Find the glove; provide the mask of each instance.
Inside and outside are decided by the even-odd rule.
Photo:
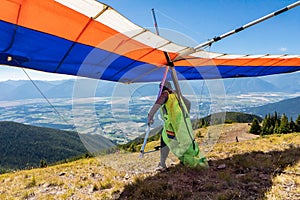
[[[150,110],[148,114],[148,126],[152,125],[154,122],[153,117],[160,107],[162,105],[156,104],[154,104]]]
[[[153,116],[149,114],[148,115],[148,126],[150,126],[154,123]]]

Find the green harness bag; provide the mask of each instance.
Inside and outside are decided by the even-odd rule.
[[[204,154],[200,152],[198,144],[195,142],[191,122],[189,115],[184,119],[184,115],[180,108],[179,104],[178,99],[174,93],[169,93],[168,100],[164,105],[165,109],[164,112],[162,107],[161,112],[165,123],[162,134],[162,137],[167,146],[170,148],[171,152],[175,154],[180,160],[183,164],[192,167],[201,167],[208,168],[208,164]],[[186,114],[187,112],[186,105],[182,103],[184,109]]]

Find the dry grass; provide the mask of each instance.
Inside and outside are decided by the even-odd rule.
[[[218,144],[213,146],[207,156],[209,158],[210,168],[206,170],[200,169],[191,169],[178,164],[171,166],[172,162],[179,162],[172,154],[168,160],[169,170],[160,173],[154,171],[159,159],[159,152],[146,154],[143,159],[139,159],[139,153],[131,153],[121,152],[96,158],[84,159],[70,163],[39,169],[28,170],[0,175],[0,199],[300,199],[300,134],[279,135],[253,139],[247,132],[247,125],[233,124],[221,129],[222,135]],[[243,138],[241,132],[245,137],[237,142],[235,140],[236,134],[240,134],[239,138]],[[156,146],[158,142],[154,142],[147,147]]]

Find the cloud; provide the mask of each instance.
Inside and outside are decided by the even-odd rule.
[[[285,47],[281,47],[279,50],[283,52],[286,52],[288,49]]]

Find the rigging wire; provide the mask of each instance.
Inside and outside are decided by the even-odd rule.
[[[139,103],[135,100],[135,98],[139,99],[137,98],[145,97],[145,94],[141,93],[139,89],[140,87],[149,86],[148,84],[142,85],[139,87],[138,86],[134,87],[133,88],[133,84],[128,84],[128,88],[130,96],[129,105],[134,106]],[[138,117],[137,113],[134,113],[134,117]],[[150,107],[150,105],[146,105],[149,107]],[[133,95],[137,94],[136,95],[136,96]]]
[[[173,18],[166,14],[156,9],[154,10],[163,16],[171,21],[172,21],[176,24],[180,25],[181,26],[190,32],[192,32],[199,36],[201,36],[201,35],[200,33],[195,31],[196,30],[190,27],[186,26],[187,25],[181,22],[182,21],[177,20],[174,18]]]
[[[23,71],[28,78],[37,90],[47,102],[57,115],[68,125],[70,125],[68,122],[60,113],[50,101],[45,95],[42,91],[34,81],[29,75],[23,67],[22,69]],[[73,125],[71,125],[72,129],[73,130],[75,129]]]
[[[135,104],[136,104],[138,103],[134,100],[134,96],[133,96],[135,92],[142,96],[142,94],[137,90],[131,86],[133,84],[127,84],[129,95],[130,93],[130,96],[128,108],[130,108],[130,105],[135,106]],[[137,115],[134,111],[134,117],[137,117]],[[132,114],[129,112],[129,117],[131,117],[130,115]]]
[[[228,94],[230,90],[233,89],[233,86],[236,80],[234,77],[233,80],[232,78],[230,85],[229,83],[227,89],[225,84],[224,86],[225,86],[226,93],[227,92]]]
[[[201,103],[205,103],[201,101],[203,101],[202,96],[203,98],[203,94],[205,81],[203,78],[202,82],[202,85],[200,89],[201,90],[200,94],[199,105],[198,109],[199,107],[199,120],[201,116],[200,112],[201,108]],[[208,46],[203,49],[209,48],[208,49],[208,51],[211,51],[211,45]]]

